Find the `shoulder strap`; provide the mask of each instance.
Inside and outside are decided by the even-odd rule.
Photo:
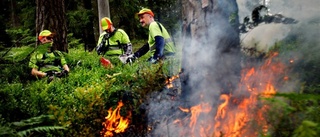
[[[61,56],[61,52],[59,51],[54,51],[51,53],[53,53],[55,57],[60,57]],[[48,54],[47,52],[43,54],[42,55],[42,60],[45,60],[47,58]]]
[[[62,67],[61,60],[61,54],[63,54],[59,51],[53,51],[54,57],[55,55],[54,65],[56,66],[61,65]]]
[[[110,43],[109,42],[109,38],[113,36],[117,31],[119,29],[115,28],[115,30],[111,33],[109,35],[107,39],[107,50],[109,50]]]
[[[111,33],[109,35],[108,39],[111,37],[116,33],[118,29],[116,27],[115,30]]]
[[[63,52],[58,51],[54,50],[56,51],[53,51],[53,54],[58,57],[60,57],[62,53]]]
[[[162,33],[162,28],[159,22],[156,22],[158,25]]]
[[[158,25],[162,33],[162,27],[159,22],[156,22]],[[175,42],[172,35],[168,34],[170,35],[170,39],[171,37],[174,45],[175,47]]]
[[[118,44],[118,48],[121,49],[122,53],[123,54],[124,54],[127,44],[120,44],[122,43],[118,40],[116,40],[117,44]],[[118,29],[115,29],[114,32],[115,34],[116,32],[117,31],[123,35],[124,35],[123,32],[122,28],[121,31],[118,31]]]

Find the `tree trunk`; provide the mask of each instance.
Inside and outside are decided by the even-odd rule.
[[[240,47],[239,32],[238,28],[239,24],[238,15],[238,9],[236,0],[182,0],[182,17],[184,22],[182,31],[184,44],[183,45],[183,55],[182,66],[185,76],[183,79],[182,94],[189,98],[189,93],[194,93],[198,91],[208,90],[213,90],[216,92],[231,92],[237,83],[240,69]]]
[[[84,27],[82,31],[83,31],[83,40],[85,44],[85,51],[91,51],[96,47],[95,30],[93,29],[98,28],[97,24],[100,24],[96,21],[98,20],[94,18],[96,16],[90,16],[89,18],[90,22]],[[91,1],[86,0],[82,0],[83,4],[85,9],[89,10],[93,10],[93,5],[95,5],[96,0],[93,1],[89,0]]]
[[[110,13],[109,4],[109,0],[98,0],[98,9],[99,17],[99,21],[100,23],[100,19],[104,17],[109,17],[110,19]],[[99,25],[100,34],[103,32],[101,28],[101,25]]]
[[[49,1],[41,0],[37,0],[36,2],[37,6],[36,17],[36,35],[38,36],[39,33],[43,30],[49,30],[54,33],[55,33],[54,40],[53,48],[61,51],[68,52],[67,35],[67,31],[65,5],[65,1],[63,0],[57,0]],[[37,42],[38,46],[39,42]]]
[[[9,4],[10,6],[9,2],[5,1],[1,1],[0,4],[0,44],[1,44],[5,47],[11,47],[12,45],[11,37],[10,37],[6,31],[7,28],[8,17],[11,17],[7,14],[9,14],[9,11],[5,8],[8,7]],[[2,58],[4,55],[6,54],[2,54]],[[2,49],[2,48],[0,49],[1,51]],[[13,12],[12,10],[11,12]]]
[[[11,7],[11,17],[12,27],[16,27],[20,25],[19,24],[17,21],[19,20],[18,17],[17,15],[16,17],[16,10],[14,10],[18,8],[16,8],[17,6],[15,5],[17,5],[16,1],[12,0],[10,1],[11,5],[10,3]]]

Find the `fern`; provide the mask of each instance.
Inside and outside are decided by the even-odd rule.
[[[1,137],[6,136],[10,136],[10,137],[14,136],[18,136],[16,134],[16,131],[13,129],[6,126],[0,126],[0,135]]]
[[[52,118],[54,116],[50,115],[40,115],[42,116],[35,117],[25,120],[23,120],[18,122],[14,122],[11,124],[17,127],[21,127],[30,126],[43,123],[45,121],[48,119]]]
[[[48,121],[48,119],[52,119],[54,117],[51,115],[40,115],[42,116],[35,117],[17,122],[14,122],[10,123],[6,126],[0,126],[0,136],[18,136],[22,137],[27,136],[31,133],[38,132],[47,133],[53,131],[61,130],[65,130],[67,128],[60,126],[48,126],[38,125]]]
[[[300,126],[294,131],[294,136],[292,137],[316,137],[317,135],[317,131],[314,129],[316,128],[318,124],[311,121],[305,120],[304,120]]]
[[[31,133],[36,132],[42,132],[47,133],[52,131],[61,130],[65,130],[66,128],[59,126],[40,126],[42,127],[37,127],[21,131],[17,132],[17,136],[18,135],[22,137],[27,136]]]

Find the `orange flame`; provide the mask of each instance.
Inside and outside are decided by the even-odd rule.
[[[172,83],[175,79],[179,78],[179,75],[174,75],[176,76],[173,76],[165,81],[165,83],[168,89],[171,88],[173,88],[173,84]]]
[[[186,120],[188,124],[188,129],[180,132],[180,136],[205,137],[246,137],[256,137],[260,134],[267,135],[270,126],[266,120],[265,115],[269,108],[269,107],[263,100],[259,100],[259,97],[270,98],[274,96],[277,93],[276,84],[288,78],[285,75],[286,66],[278,60],[274,59],[279,53],[272,53],[266,61],[259,67],[244,69],[242,71],[238,89],[229,94],[223,94],[219,97],[222,102],[218,107],[214,118],[211,117],[203,119],[204,115],[211,115],[212,107],[207,103],[201,103],[188,109],[186,108],[179,107],[182,112],[191,113],[190,119],[176,119],[173,123],[181,126],[185,125]],[[215,126],[211,126],[213,121]]]
[[[189,113],[190,111],[190,109],[186,108],[179,107],[179,108],[181,111]]]
[[[195,135],[202,137],[207,137],[210,132],[211,126],[209,125],[207,125],[207,121],[203,120],[199,120],[199,115],[205,113],[203,114],[208,114],[212,109],[209,103],[201,103],[201,104],[191,107],[190,109],[179,107],[181,111],[188,113],[191,113],[190,121],[189,126],[191,129],[190,133],[188,134]],[[174,123],[179,123],[182,121],[178,120],[175,120]]]
[[[118,105],[115,110],[112,110],[112,106],[108,111],[108,116],[105,117],[106,121],[102,123],[102,124],[104,128],[102,132],[102,136],[105,137],[111,137],[113,136],[113,132],[118,133],[124,132],[128,126],[130,122],[131,114],[131,112],[130,111],[127,117],[127,118],[122,117],[120,114],[121,107],[124,105],[121,100],[118,103]]]
[[[258,100],[259,94],[262,97],[269,98],[276,94],[276,89],[274,85],[278,82],[276,78],[282,75],[285,71],[285,66],[279,61],[272,59],[279,54],[274,52],[266,61],[262,66],[256,69],[252,68],[242,71],[242,78],[239,85],[239,89],[234,94],[226,95],[221,95],[220,99],[225,101],[218,107],[215,118],[214,135],[216,137],[224,136],[233,137],[239,137],[243,136],[250,137],[254,137],[259,136],[259,130],[263,132],[264,136],[268,131],[268,125],[265,119],[264,114],[268,111],[269,107],[262,102]],[[254,127],[250,127],[249,122],[256,122],[257,125]],[[238,95],[242,95],[240,100]],[[256,129],[251,131],[250,129]]]

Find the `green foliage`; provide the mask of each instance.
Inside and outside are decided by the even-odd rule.
[[[149,1],[148,0],[147,5],[141,5],[139,6],[151,8],[150,9],[155,13],[155,19],[163,24],[169,30],[167,31],[173,35],[180,29],[180,21],[182,21],[181,16],[181,1],[179,0],[168,0],[166,1]]]
[[[52,121],[52,116],[48,115],[40,115],[42,116],[33,117],[29,119],[18,121],[20,122],[15,122],[9,123],[5,125],[1,125],[0,128],[0,135],[3,136],[17,136],[21,137],[30,136],[30,134],[33,134],[33,136],[42,135],[38,133],[44,133],[44,135],[49,133],[53,131],[63,130],[67,129],[65,127],[57,126],[48,126],[49,123],[47,122]]]
[[[319,125],[318,124],[311,121],[305,120],[304,120],[300,126],[294,131],[294,136],[292,137],[316,137],[318,135],[317,132],[316,130],[315,132],[315,128]]]
[[[26,0],[17,0],[13,1],[6,0],[2,1],[1,6],[3,9],[3,11],[0,11],[3,13],[4,17],[3,19],[7,26],[14,27],[12,28],[19,27],[25,29],[30,29],[34,28],[35,24],[36,6],[36,4],[37,3]]]
[[[32,53],[34,49],[36,48],[32,47],[22,46],[24,47],[20,47],[9,49],[7,50],[9,51],[1,52],[0,53],[1,54],[3,58],[1,59],[15,62],[23,61],[24,60],[28,60],[27,57]]]
[[[69,33],[67,36],[68,42],[68,48],[82,48],[83,50],[84,45],[81,41],[81,39],[78,39],[73,36],[73,33]]]
[[[19,17],[19,21],[23,27],[23,29],[29,29],[34,30],[31,32],[34,32],[35,29],[33,29],[35,25],[36,15],[36,2],[31,2],[27,0],[17,0],[17,5],[16,9],[20,9],[22,11],[17,13]]]
[[[7,51],[1,52],[0,53],[1,57],[0,58],[0,63],[1,61],[0,67],[2,68],[0,71],[0,77],[1,75],[0,83],[4,83],[5,85],[8,81],[8,83],[17,82],[23,82],[23,83],[28,79],[29,79],[28,73],[32,72],[30,71],[32,70],[28,68],[29,55],[30,55],[34,49],[34,48],[24,46],[24,47],[13,48],[11,49],[7,49]],[[14,66],[16,67],[11,67]]]
[[[36,40],[35,35],[32,35],[32,31],[29,29],[25,29],[17,28],[19,29],[12,28],[14,29],[8,29],[7,32],[11,37],[16,47],[25,46],[29,46],[34,45],[35,41]]]
[[[272,125],[271,130],[275,136],[286,136],[284,137],[294,136],[313,135],[314,133],[319,134],[320,132],[319,128],[316,128],[312,126],[307,126],[307,123],[312,123],[317,124],[320,120],[318,114],[320,110],[318,102],[319,98],[320,100],[320,95],[303,94],[291,93],[277,93],[275,98],[264,98],[269,103],[267,103],[270,107],[267,115],[268,119],[268,122]],[[308,134],[300,132],[303,129],[309,130]],[[303,121],[310,121],[306,123]]]
[[[82,31],[86,29],[84,28],[90,27],[90,23],[92,23],[93,15],[93,11],[91,10],[89,10],[79,7],[80,8],[79,10],[75,10],[67,12],[67,14],[68,22],[67,20],[68,27],[70,31],[78,36],[82,35],[84,32]],[[91,27],[93,27],[92,25]]]
[[[134,103],[124,104],[128,107],[122,111],[135,111],[135,114],[139,114],[139,106],[144,97],[150,92],[160,90],[164,87],[166,77],[168,77],[167,62],[152,65],[147,62],[148,55],[144,56],[131,65],[129,64],[123,64],[116,58],[112,58],[106,57],[113,63],[113,68],[105,68],[101,65],[99,60],[101,56],[99,56],[94,52],[85,52],[82,47],[76,47],[70,49],[68,54],[64,53],[69,66],[71,70],[68,77],[59,79],[54,79],[51,83],[47,83],[47,79],[31,79],[30,70],[24,70],[23,67],[11,67],[8,65],[1,71],[6,74],[2,79],[0,97],[4,98],[1,102],[0,112],[5,122],[18,121],[24,119],[41,115],[52,115],[55,121],[54,125],[61,125],[69,129],[58,132],[62,136],[99,136],[99,132],[102,127],[102,123],[107,115],[107,111],[110,107],[114,107],[126,92],[132,93],[134,97]],[[25,56],[33,50],[34,48],[24,47],[14,48],[5,56],[5,60],[25,60],[21,56]],[[13,74],[15,68],[19,68],[15,73],[24,75],[30,80],[22,82],[17,78],[13,78],[10,83],[7,79]],[[39,127],[32,127],[31,131],[48,131],[54,128]],[[31,130],[24,130],[21,134],[27,134]],[[141,44],[140,40],[134,43]],[[27,61],[21,63],[27,65]]]
[[[320,77],[317,77],[320,75],[320,71],[318,71],[320,68],[320,54],[317,53],[320,49],[319,43],[320,41],[318,38],[314,37],[320,35],[319,26],[320,17],[316,17],[309,22],[301,24],[302,25],[296,28],[283,40],[275,44],[275,46],[269,51],[278,51],[281,57],[287,60],[295,60],[291,65],[290,63],[290,68],[292,68],[292,71],[297,73],[299,77],[305,85],[305,93],[320,93],[319,89]]]
[[[137,18],[135,18],[135,14],[143,7],[147,7],[152,9],[156,16],[156,20],[164,24],[164,25],[173,36],[180,30],[181,12],[180,8],[181,2],[180,0],[154,1],[132,0],[109,0],[111,18],[116,28],[122,28],[127,32],[131,40],[139,38],[147,39],[147,29],[142,28]],[[18,0],[14,1],[7,1],[3,2],[3,11],[0,17],[3,18],[3,24],[1,30],[7,30],[16,46],[26,46],[35,43],[36,38],[34,37],[36,33],[35,31],[36,9],[36,4],[37,3],[25,0]],[[89,1],[68,0],[65,5],[66,9],[67,26],[68,34],[73,32],[73,37],[78,40],[87,45],[89,45],[90,50],[96,42],[98,35],[99,28],[98,15],[95,5],[97,2]],[[71,42],[70,47],[78,46]],[[0,44],[0,48],[4,45]]]
[[[266,99],[269,101],[271,108],[268,114],[269,121],[273,127],[273,136],[288,136],[301,137],[307,136],[311,137],[315,136],[319,136],[320,132],[319,124],[320,122],[319,114],[320,110],[319,103],[320,97],[319,86],[320,80],[318,76],[320,75],[319,71],[320,57],[318,53],[319,49],[319,39],[312,36],[319,35],[319,26],[318,22],[320,18],[317,18],[308,23],[305,23],[291,31],[287,38],[281,41],[277,42],[270,52],[278,52],[281,59],[289,69],[285,72],[290,75],[290,79],[300,81],[299,84],[300,91],[293,91],[289,93],[280,92],[276,94],[276,98],[272,99]]]
[[[136,51],[141,47],[148,41],[144,40],[140,40],[135,39],[131,40],[131,42],[133,46],[133,51]]]

